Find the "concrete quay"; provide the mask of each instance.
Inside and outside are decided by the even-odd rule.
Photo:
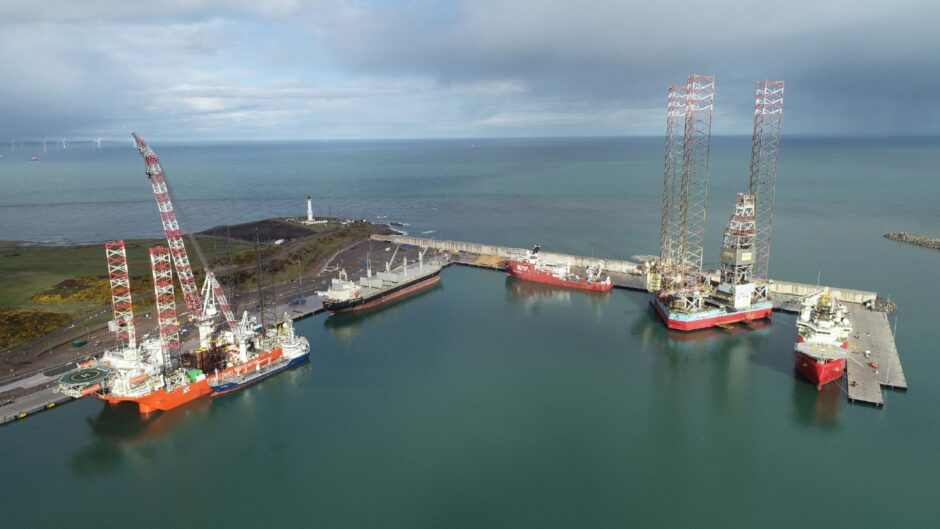
[[[853,323],[854,329],[849,341],[850,351],[846,366],[847,392],[850,400],[869,404],[880,407],[884,405],[883,394],[883,387],[906,390],[907,384],[892,331],[887,316],[884,312],[873,311],[860,306],[850,306],[850,318]]]

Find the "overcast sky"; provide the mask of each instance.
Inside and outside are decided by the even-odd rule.
[[[782,3],[678,0],[641,3],[624,0],[417,0],[413,1],[297,0],[174,0],[141,3],[127,0],[0,0],[0,138],[84,137],[122,138],[134,129],[146,137],[169,139],[224,139],[415,138],[513,136],[656,135],[664,133],[666,89],[694,72],[717,75],[716,133],[750,134],[754,84],[759,79],[787,80],[784,127],[787,134],[940,134],[940,0],[788,0]]]

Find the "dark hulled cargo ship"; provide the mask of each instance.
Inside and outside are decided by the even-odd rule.
[[[349,280],[345,270],[340,271],[337,278],[332,279],[330,289],[317,293],[323,300],[323,307],[331,313],[349,312],[366,310],[393,301],[440,282],[442,263],[423,263],[424,252],[420,252],[418,262],[410,265],[404,258],[400,268],[391,270],[391,260],[386,265],[386,271],[374,273],[371,267],[367,268],[367,274],[357,282]]]

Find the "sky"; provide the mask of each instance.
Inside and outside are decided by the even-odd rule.
[[[579,0],[173,0],[142,3],[125,0],[0,0],[0,140],[70,137],[125,138],[132,130],[153,139],[336,139],[656,135],[664,134],[666,90],[694,73],[716,75],[715,134],[750,134],[755,83],[762,79],[784,79],[787,84],[783,127],[786,134],[829,135],[912,135],[940,133],[940,40],[940,3],[936,0],[789,0],[785,2]]]

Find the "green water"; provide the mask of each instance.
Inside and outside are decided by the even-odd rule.
[[[936,298],[940,253],[887,240],[881,234],[895,229],[940,234],[940,180],[935,179],[940,139],[786,139],[781,161],[771,271],[779,278],[880,291],[898,302],[897,339],[910,391],[886,393],[883,410],[849,404],[836,384],[819,392],[793,374],[794,316],[775,313],[772,325],[753,331],[671,334],[649,311],[645,294],[621,291],[597,297],[513,282],[496,272],[453,267],[444,271],[441,286],[371,314],[337,319],[309,318],[296,326],[312,343],[311,363],[244,391],[141,421],[133,411],[86,399],[0,428],[0,527],[381,527],[812,527],[935,526],[940,516],[934,493],[940,488],[940,396]],[[662,139],[600,139],[488,140],[157,146],[193,227],[274,215],[302,214],[307,193],[338,214],[404,221],[412,234],[522,246],[539,243],[549,250],[620,258],[657,251]],[[62,241],[159,234],[159,224],[137,155],[127,144],[99,151],[49,153],[39,164],[5,159],[0,166],[0,237]],[[720,231],[747,176],[748,138],[715,138],[711,165],[706,263],[716,266]]]
[[[652,314],[642,293],[616,291],[609,295],[588,295],[518,282],[496,272],[452,267],[444,272],[442,286],[366,316],[309,318],[296,325],[315,347],[309,364],[239,393],[162,415],[145,424],[134,419],[133,411],[86,399],[3,430],[3,511],[9,527],[42,527],[74,523],[86,527],[123,527],[131,520],[156,526],[305,527],[717,527],[875,526],[896,521],[899,515],[925,523],[935,516],[936,424],[923,417],[914,395],[890,394],[885,410],[848,405],[835,384],[821,392],[794,377],[789,351],[794,337],[793,316],[776,314],[772,324],[751,332],[705,332],[691,336],[666,332]]]

